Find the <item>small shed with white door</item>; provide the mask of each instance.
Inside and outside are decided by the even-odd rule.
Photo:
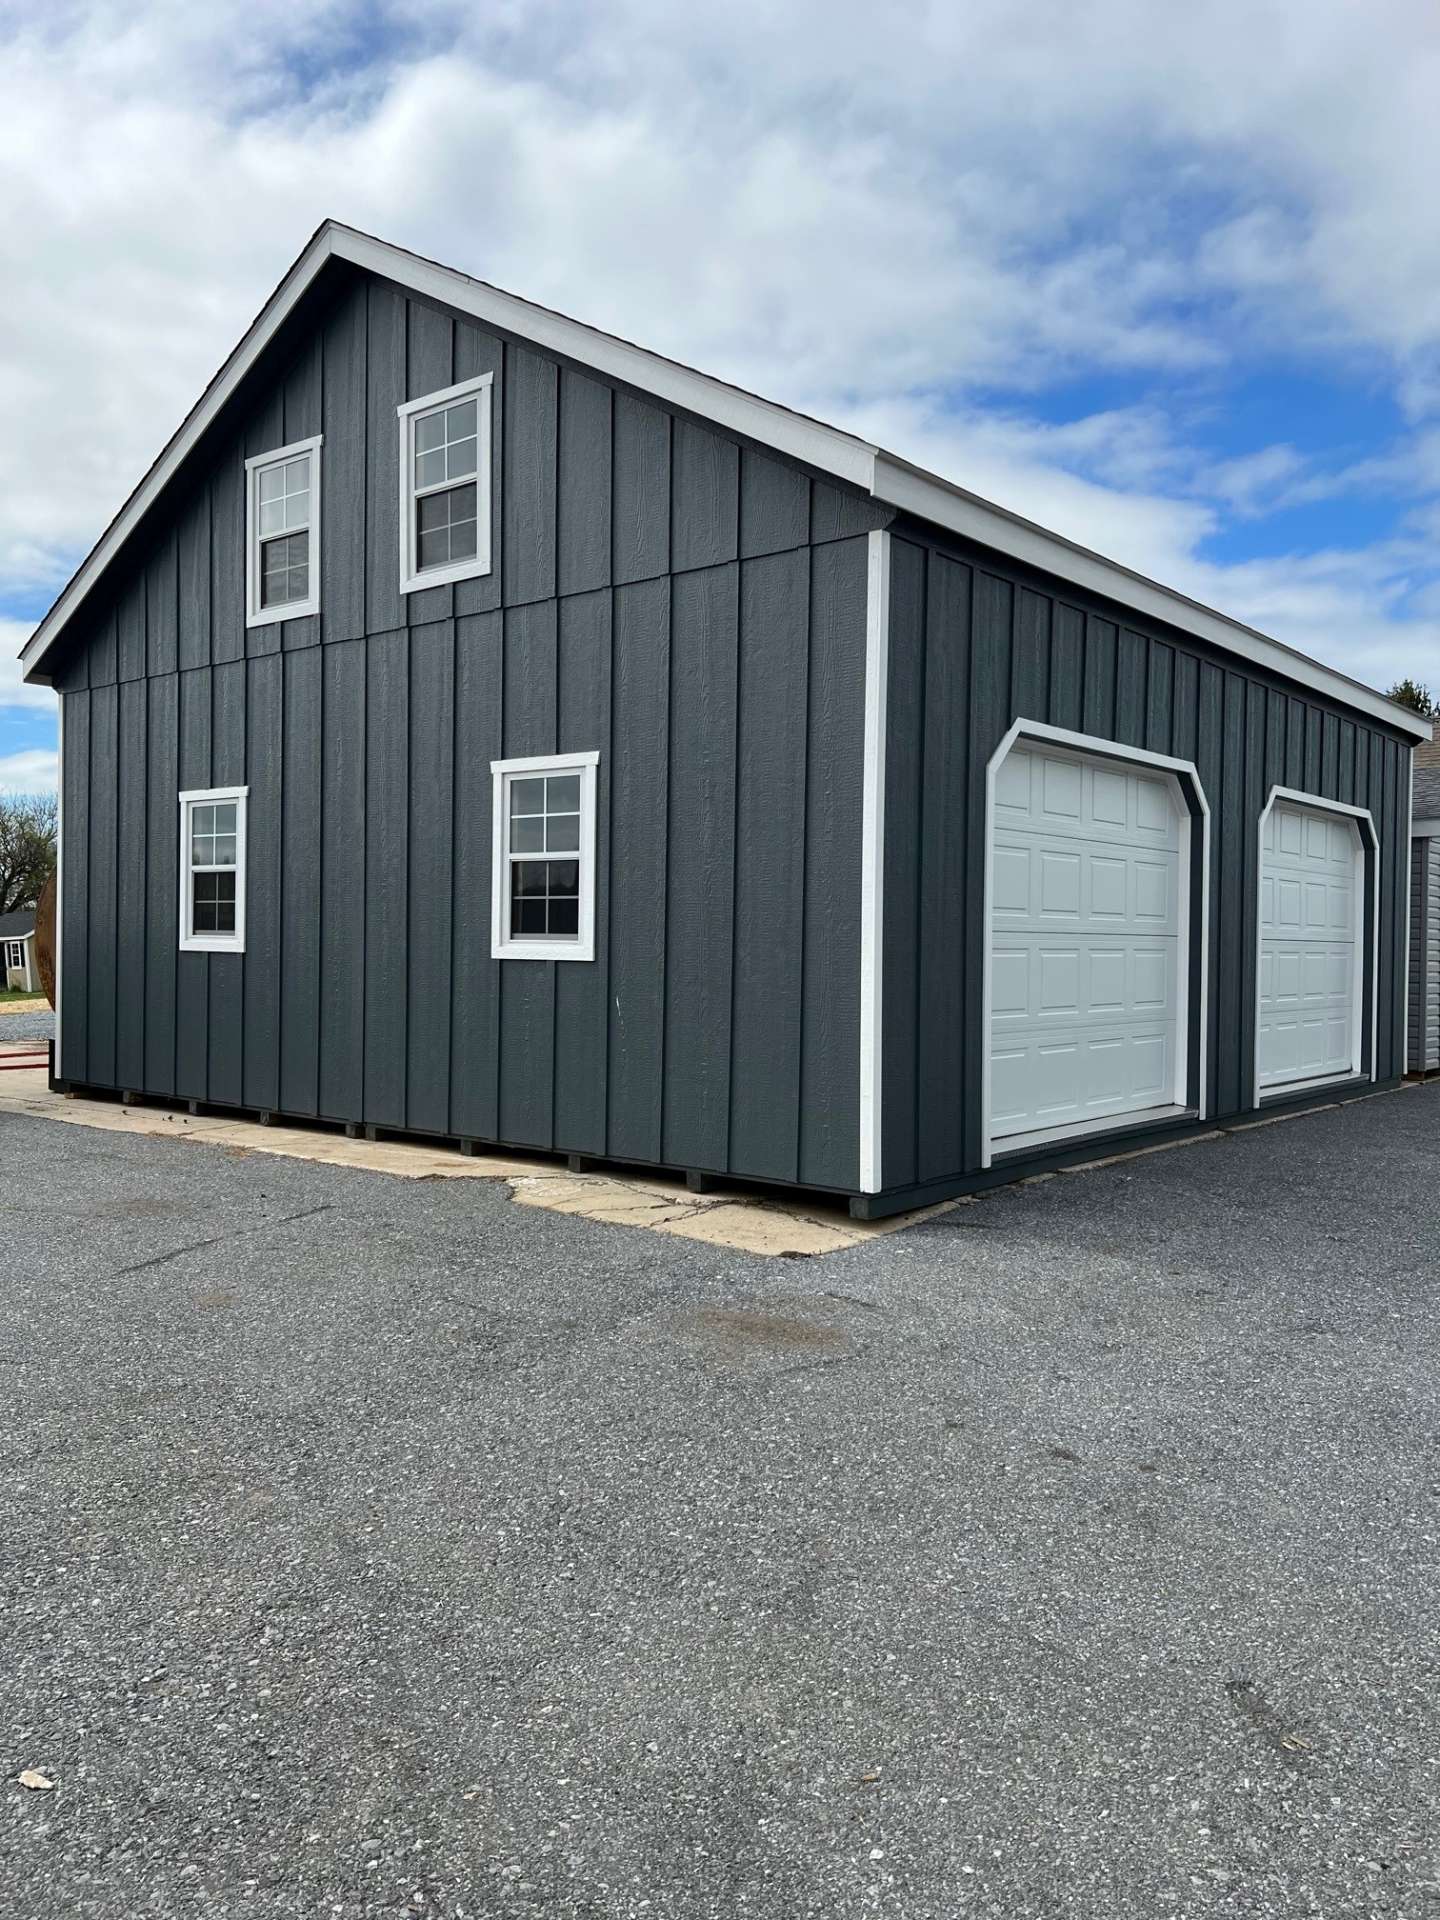
[[[30,993],[39,992],[39,977],[35,954],[35,936],[36,916],[33,908],[0,915],[0,985],[8,991]]]

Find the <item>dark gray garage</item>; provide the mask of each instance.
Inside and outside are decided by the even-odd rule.
[[[1336,672],[852,437],[332,222],[320,230],[27,645],[26,674],[62,693],[61,1019],[55,1075],[73,1089],[107,1090],[835,1191],[878,1213],[1096,1151],[1095,1144],[1179,1134],[1263,1103],[1337,1097],[1397,1080],[1405,1066],[1410,751],[1428,723]]]

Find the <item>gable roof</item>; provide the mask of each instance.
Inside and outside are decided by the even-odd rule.
[[[141,519],[329,260],[341,259],[782,453],[896,508],[1166,623],[1423,741],[1431,736],[1429,723],[1375,691],[1284,644],[857,437],[340,223],[323,222],[213,380],[48,612],[20,655],[27,680],[49,681],[43,663],[65,627]]]
[[[36,912],[32,909],[0,914],[0,940],[7,939],[26,938],[33,934],[35,928]]]

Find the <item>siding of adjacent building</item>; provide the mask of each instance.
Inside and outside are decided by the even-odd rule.
[[[1440,1070],[1440,838],[1421,838],[1411,842],[1411,889],[1409,1019],[1409,1064],[1411,1071],[1428,1073]]]
[[[1253,1104],[1258,821],[1273,784],[1371,809],[1379,838],[1380,897],[1377,1078],[1387,1082],[1403,1072],[1403,955],[1410,749],[1405,739],[1172,630],[1159,630],[1111,605],[913,524],[896,523],[892,549],[885,879],[883,1184],[888,1189],[944,1183],[980,1167],[984,916],[985,774],[988,760],[1015,719],[1027,718],[1195,762],[1210,807],[1212,833],[1208,1063],[1210,1114],[1231,1117]]]
[[[798,469],[399,290],[337,267],[258,369],[137,538],[129,570],[81,613],[58,678],[64,701],[64,1077],[94,1086],[846,1189],[857,1183],[860,833],[867,532],[888,516]],[[600,750],[596,962],[490,959],[491,759],[594,747]],[[491,369],[496,376],[493,573],[403,597],[398,590],[397,404]],[[247,630],[244,618],[244,458],[324,432],[321,614]],[[243,955],[176,952],[178,791],[241,782],[250,785],[247,949]]]

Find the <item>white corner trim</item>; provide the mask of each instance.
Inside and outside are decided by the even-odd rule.
[[[1410,1027],[1409,1023],[1412,925],[1413,812],[1414,804],[1413,747],[1406,752],[1407,777],[1406,784],[1406,827],[1400,859],[1404,870],[1405,898],[1405,927],[1402,970],[1403,984],[1402,1015],[1402,1078],[1410,1071]]]
[[[401,594],[488,575],[492,571],[493,537],[493,449],[494,372],[490,371],[441,390],[398,405],[399,559]],[[471,396],[478,396],[476,472],[477,506],[476,555],[442,566],[419,570],[415,550],[414,423],[420,416]]]
[[[993,936],[994,792],[998,771],[1018,741],[1047,744],[1090,757],[1128,762],[1170,775],[1177,790],[1187,782],[1199,809],[1200,845],[1200,893],[1197,1087],[1194,1099],[1189,1097],[1191,926],[1190,898],[1194,879],[1193,817],[1180,791],[1180,866],[1186,880],[1179,904],[1176,1078],[1174,1106],[1160,1111],[1168,1115],[1193,1110],[1201,1121],[1209,1114],[1208,1010],[1211,964],[1210,943],[1211,809],[1196,763],[1022,717],[1009,728],[986,764],[982,930],[982,980],[981,1167],[988,1170],[993,1162],[991,1057]],[[1047,1143],[1102,1130],[1088,1121],[1047,1131]],[[1108,1121],[1112,1130],[1136,1124],[1134,1117],[1121,1114]]]
[[[862,784],[859,1133],[859,1187],[865,1193],[880,1192],[882,1180],[881,1135],[883,1115],[883,947],[885,792],[890,605],[891,534],[882,530],[868,535],[864,722]]]
[[[320,612],[322,514],[322,461],[323,433],[245,459],[245,566],[246,588],[245,624],[248,629],[316,615]],[[310,457],[310,510],[307,524],[310,591],[304,600],[266,608],[261,605],[258,526],[256,488],[259,471],[302,456]]]
[[[577,752],[517,757],[492,761],[492,959],[558,962],[593,962],[595,953],[597,870],[597,833],[598,749]],[[577,939],[511,936],[509,921],[508,782],[515,777],[538,773],[572,773],[581,774],[580,846],[575,856],[581,868]]]
[[[1251,1107],[1258,1109],[1262,1102],[1305,1092],[1311,1088],[1364,1076],[1362,1029],[1364,1014],[1364,968],[1357,968],[1354,992],[1354,1041],[1351,1072],[1319,1081],[1299,1081],[1268,1088],[1262,1093],[1259,1084],[1261,989],[1260,955],[1263,938],[1263,859],[1265,826],[1277,800],[1355,820],[1368,842],[1371,868],[1370,905],[1372,928],[1370,963],[1370,1041],[1371,1067],[1367,1079],[1377,1081],[1379,933],[1380,923],[1380,842],[1371,810],[1277,784],[1271,788],[1256,823],[1256,925],[1254,961],[1254,1029],[1251,1068]],[[1363,844],[1357,844],[1357,898],[1364,902],[1366,850]],[[1363,926],[1357,930],[1356,950],[1363,953]],[[1408,975],[1408,941],[1405,965]]]
[[[248,785],[185,790],[179,792],[178,948],[181,952],[240,953],[245,952],[246,904],[248,888],[248,852],[247,841]],[[193,803],[236,802],[236,925],[232,934],[195,934],[191,930],[192,871],[188,841],[188,810]]]
[[[874,498],[1153,616],[1419,740],[1431,738],[1431,725],[1408,709],[1259,633],[1001,508],[864,440],[344,225],[327,220],[317,231],[226,362],[38,626],[20,657],[26,676],[36,675],[51,644],[330,259],[345,261],[708,420],[871,494]]]
[[[54,948],[53,952],[54,982],[54,1075],[58,1079],[63,1077],[62,1055],[63,1037],[63,978],[65,822],[64,813],[65,783],[65,695],[58,699],[57,732],[57,813]]]

